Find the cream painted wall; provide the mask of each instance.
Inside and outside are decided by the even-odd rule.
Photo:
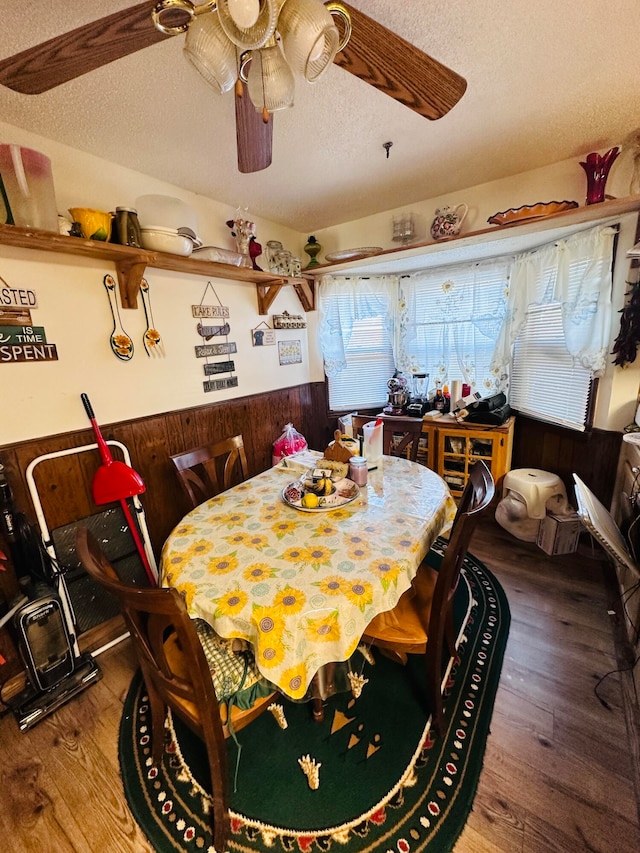
[[[254,285],[226,281],[214,282],[218,296],[231,309],[231,340],[237,341],[238,353],[233,357],[240,386],[223,392],[202,392],[202,362],[194,357],[193,348],[199,341],[189,306],[201,300],[207,278],[150,269],[146,273],[151,289],[155,322],[165,341],[168,356],[163,360],[149,360],[142,347],[143,311],[121,311],[124,327],[134,339],[137,351],[131,362],[119,362],[111,352],[108,342],[112,322],[102,281],[105,272],[115,272],[108,263],[0,247],[0,275],[13,287],[35,288],[40,304],[33,314],[34,323],[45,327],[47,338],[58,346],[60,361],[40,364],[0,364],[0,383],[3,412],[0,422],[0,444],[68,430],[87,425],[78,394],[84,390],[90,395],[100,422],[104,423],[324,379],[322,361],[317,344],[317,311],[307,314],[308,330],[277,333],[278,339],[301,339],[303,364],[280,367],[276,347],[253,349],[249,331],[265,318],[258,316]],[[236,212],[227,206],[0,122],[0,140],[34,147],[51,157],[59,211],[64,214],[69,206],[90,206],[106,209],[133,204],[138,195],[153,192],[181,197],[198,212],[200,237],[207,244],[234,248],[226,222]],[[484,228],[488,217],[498,211],[538,201],[574,199],[582,203],[587,181],[576,159],[469,189],[446,198],[430,199],[405,207],[416,215],[425,239],[436,208],[464,201],[470,206],[463,232]],[[633,419],[640,377],[640,363],[623,371],[610,365],[600,387],[596,423],[600,428],[621,429]],[[395,247],[391,239],[392,218],[399,210],[390,211],[316,232],[324,253],[357,246]],[[611,343],[616,338],[630,265],[623,254],[634,241],[635,216],[627,216],[621,234],[615,284]],[[256,217],[259,242],[276,239],[302,256],[307,236]],[[612,196],[628,195],[630,164],[622,155],[613,167],[607,187]],[[292,288],[283,288],[272,306],[271,313],[303,312]]]
[[[228,357],[235,361],[238,388],[204,393],[202,386],[204,359],[196,359],[193,347],[202,342],[196,331],[197,320],[191,317],[191,305],[201,303],[208,278],[147,268],[155,323],[163,338],[167,354],[165,359],[150,359],[143,350],[144,315],[140,300],[138,310],[120,310],[124,330],[134,339],[135,355],[129,363],[118,360],[109,347],[112,321],[103,279],[106,273],[116,274],[112,263],[0,246],[0,276],[12,288],[30,288],[35,291],[39,306],[31,312],[34,325],[44,326],[48,342],[57,344],[58,362],[0,363],[0,444],[87,427],[88,423],[79,394],[87,391],[100,423],[108,423],[309,382],[309,362],[306,330],[277,331],[277,340],[299,339],[302,347],[302,364],[279,366],[278,346],[253,348],[250,330],[265,319],[271,326],[273,318],[258,316],[255,286],[246,282],[212,281],[221,303],[230,307],[231,341],[236,341],[238,353]],[[158,193],[181,197],[198,212],[201,238],[205,243],[233,249],[233,241],[224,222],[236,212],[228,207],[12,127],[0,124],[0,140],[30,146],[51,157],[59,212],[76,205],[112,210],[117,205],[132,205],[139,194]],[[296,252],[300,247],[300,235],[269,222],[256,219],[258,240],[277,239]],[[282,288],[271,307],[271,313],[303,313],[293,288]],[[205,302],[216,304],[209,291]]]

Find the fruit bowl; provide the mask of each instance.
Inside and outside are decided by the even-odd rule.
[[[112,219],[112,214],[107,212],[93,209],[73,207],[68,210],[74,221],[79,223],[83,236],[88,239],[103,241],[109,241],[111,235]]]

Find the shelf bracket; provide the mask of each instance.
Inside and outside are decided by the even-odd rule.
[[[266,284],[256,283],[258,306],[258,313],[261,315],[267,315],[274,300],[283,286],[292,285],[304,310],[309,311],[315,310],[315,289],[314,282],[306,279],[287,279],[275,280]]]
[[[123,309],[135,309],[138,307],[137,298],[141,282],[143,276],[147,265],[146,262],[138,259],[122,259],[115,262],[121,301]]]
[[[258,312],[261,315],[267,315],[272,304],[282,287],[288,283],[285,279],[281,279],[267,284],[256,283],[257,290]]]
[[[298,279],[292,282],[294,288],[302,305],[303,309],[307,312],[315,310],[315,284],[314,280]]]

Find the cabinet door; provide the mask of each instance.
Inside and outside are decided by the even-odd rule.
[[[477,460],[482,459],[494,475],[495,462],[497,443],[501,437],[492,433],[464,431],[442,430],[439,433],[438,460],[438,472],[448,484],[451,491],[455,496],[461,495],[466,485],[471,467]]]

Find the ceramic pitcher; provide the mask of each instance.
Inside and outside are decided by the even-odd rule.
[[[461,203],[454,207],[445,207],[435,211],[436,216],[431,226],[431,234],[434,239],[438,240],[458,235],[462,224],[468,212],[468,207],[466,203]]]

